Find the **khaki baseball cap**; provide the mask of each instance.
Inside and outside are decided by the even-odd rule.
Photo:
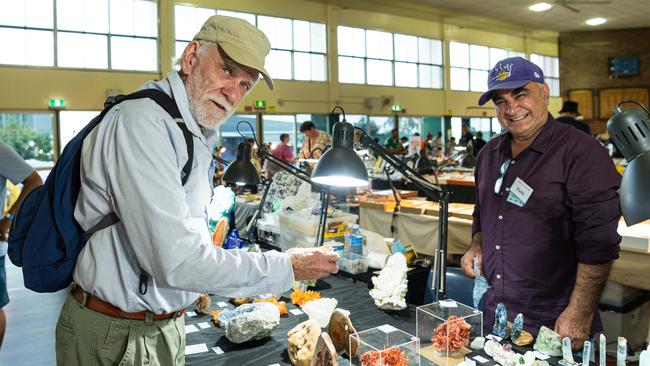
[[[242,65],[255,69],[261,73],[270,89],[274,89],[274,84],[268,72],[264,67],[264,60],[270,51],[271,47],[270,43],[264,33],[257,28],[246,21],[241,19],[227,16],[214,15],[207,19],[200,30],[193,39],[199,41],[206,41],[218,43],[225,53],[236,62]]]

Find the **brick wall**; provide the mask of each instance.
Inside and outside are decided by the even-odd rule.
[[[640,28],[636,29],[612,30],[581,32],[560,32],[559,43],[561,95],[566,98],[570,89],[592,89],[596,98],[596,117],[598,106],[597,102],[598,90],[604,88],[631,87],[641,87],[650,88],[650,28]],[[631,77],[623,77],[613,80],[609,76],[609,61],[612,56],[639,56],[639,75]],[[606,131],[606,120],[596,120],[587,122],[592,126],[592,131],[597,133]]]

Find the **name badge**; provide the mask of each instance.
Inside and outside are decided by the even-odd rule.
[[[518,176],[510,188],[510,192],[507,201],[521,207],[525,204],[533,193],[533,189],[528,185],[521,179]]]

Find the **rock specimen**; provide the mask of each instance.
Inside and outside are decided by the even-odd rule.
[[[361,363],[361,366],[408,366],[409,362],[408,356],[402,351],[398,348],[394,347],[381,351],[368,351],[362,354],[360,359]]]
[[[242,343],[251,340],[261,339],[271,335],[272,331],[278,326],[280,319],[280,312],[276,306],[267,302],[261,302],[259,303],[245,304],[233,310],[228,309],[218,314],[218,319],[221,326],[225,331],[226,338],[234,343]]]
[[[626,338],[622,337],[618,337],[617,342],[617,354],[616,365],[619,366],[625,366],[626,364],[627,352],[627,342]]]
[[[266,299],[255,299],[255,302],[268,302],[273,304],[277,307],[280,312],[281,317],[282,316],[288,314],[288,311],[286,307],[286,302],[284,301],[278,301],[276,297],[274,296],[273,296]]]
[[[315,347],[321,332],[320,326],[313,320],[307,320],[297,325],[287,333],[288,339],[288,356],[293,366],[310,366],[313,358]]]
[[[504,303],[499,303],[496,308],[495,313],[495,322],[493,328],[493,334],[494,334],[502,338],[507,338],[507,312]]]
[[[571,347],[571,341],[569,337],[565,337],[561,339],[562,348],[562,352],[563,360],[566,361],[566,364],[570,365],[574,363],[573,355]]]
[[[309,301],[302,306],[302,310],[308,315],[310,319],[316,320],[322,329],[327,326],[330,320],[332,313],[336,307],[338,303],[337,299],[329,298],[322,298],[318,299]]]
[[[469,344],[470,331],[472,327],[461,317],[455,315],[451,315],[446,322],[439,325],[434,329],[434,337],[431,339],[434,349],[439,352],[443,352],[456,353],[465,347]]]
[[[485,345],[485,338],[483,337],[477,337],[471,342],[470,347],[475,350],[483,349]]]
[[[293,304],[302,307],[306,302],[313,300],[318,299],[322,296],[318,292],[309,290],[303,290],[298,288],[293,291],[290,296]]]
[[[542,325],[538,334],[537,339],[534,345],[534,350],[538,351],[546,355],[553,357],[558,357],[562,355],[562,347],[559,334],[548,328]]]
[[[198,313],[205,314],[209,314],[209,308],[211,304],[211,300],[210,296],[206,293],[201,293],[196,301],[196,309]]]
[[[648,345],[647,349],[641,352],[639,360],[639,366],[650,366],[650,345]]]
[[[486,342],[484,349],[487,354],[494,359],[495,362],[503,366],[517,366],[520,362],[520,356],[511,350],[507,350],[498,343],[494,341],[490,340]],[[524,364],[523,357],[521,364]]]
[[[356,357],[358,352],[358,338],[349,338],[350,334],[357,333],[349,317],[349,312],[341,309],[335,309],[329,321],[328,330],[331,340],[338,354],[344,352],[352,357]]]
[[[407,270],[406,259],[403,254],[398,252],[390,256],[385,267],[378,276],[372,278],[372,282],[374,287],[370,292],[370,296],[374,299],[375,305],[381,309],[390,310],[401,310],[406,308],[405,296],[407,291]]]
[[[519,313],[516,317],[513,324],[511,326],[511,338],[514,344],[518,346],[525,346],[534,343],[534,337],[528,332],[523,329],[524,321],[523,314]]]
[[[213,244],[218,247],[222,247],[226,234],[228,231],[228,220],[224,217],[217,222],[212,238]]]
[[[311,363],[311,366],[338,366],[338,357],[335,349],[332,343],[330,338],[327,333],[321,333],[319,337],[315,347],[314,356]]]

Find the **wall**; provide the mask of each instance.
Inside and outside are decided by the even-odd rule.
[[[326,2],[293,0],[276,0],[269,2],[249,0],[229,1],[188,0],[183,2],[201,6],[295,18],[326,23],[328,30],[328,82],[276,81],[276,91],[270,91],[261,83],[242,103],[239,112],[243,112],[244,106],[260,98],[277,107],[277,114],[296,113],[329,113],[334,105],[341,104],[349,114],[390,114],[390,106],[367,108],[363,102],[366,97],[390,96],[408,110],[409,115],[423,115],[494,116],[493,107],[477,108],[476,103],[480,93],[443,90],[340,84],[337,77],[336,30],[337,25],[348,25],[443,39],[445,58],[445,85],[449,85],[448,49],[446,41],[453,40],[557,56],[557,34],[550,32],[531,32],[487,19],[468,18],[462,14],[437,16],[428,8],[411,4],[386,2],[380,6],[381,1],[339,1],[344,5],[331,5]],[[160,79],[172,68],[173,42],[173,0],[159,0],[160,32],[159,44],[161,73],[149,73],[56,69],[0,66],[0,84],[11,86],[0,88],[0,110],[44,110],[49,98],[64,98],[70,110],[99,110],[108,89],[120,89],[126,92],[132,91],[148,79]],[[561,98],[552,98],[552,110],[560,109]]]
[[[599,89],[621,87],[650,87],[650,41],[650,28],[615,30],[581,32],[564,32],[560,34],[559,41],[560,70],[562,95],[566,97],[571,89],[593,89],[595,99],[594,108],[598,111],[597,95]],[[616,56],[630,56],[635,55],[639,57],[640,71],[638,76],[613,79],[609,77],[609,58]],[[589,122],[595,132],[604,132],[606,128],[606,120],[596,120]]]

